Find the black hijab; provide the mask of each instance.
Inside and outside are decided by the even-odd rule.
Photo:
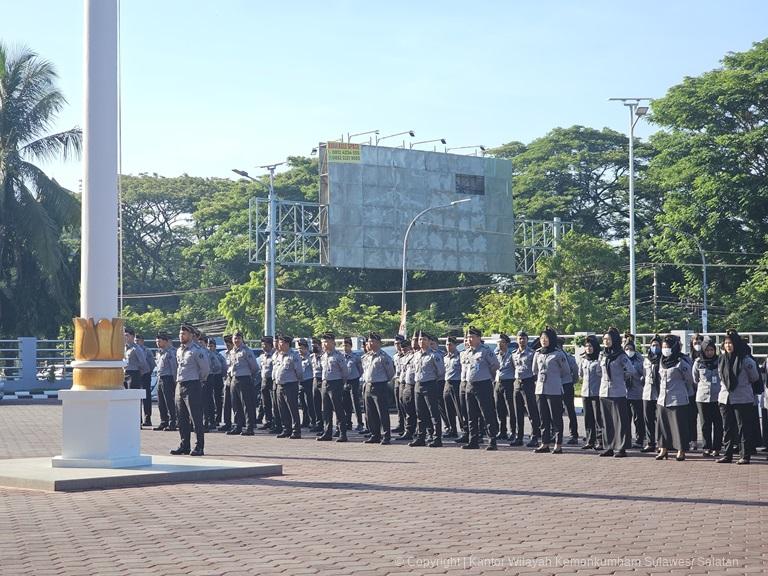
[[[651,346],[655,341],[661,348],[662,338],[657,334],[651,339],[647,356],[647,358],[651,365],[652,381],[652,387],[657,393],[660,389],[660,379],[659,368],[661,357],[661,353],[655,353],[651,350]]]
[[[622,346],[621,337],[618,331],[615,327],[610,327],[606,333],[611,338],[611,344],[610,348],[606,348],[604,352],[604,364],[607,366],[625,352],[624,351]]]
[[[749,347],[743,341],[737,331],[731,329],[727,330],[725,339],[729,340],[733,343],[734,353],[724,352],[719,358],[718,366],[720,375],[727,390],[732,391],[736,388],[744,357],[748,355],[749,351]]]
[[[601,347],[597,337],[591,334],[586,337],[586,342],[592,345],[593,350],[592,354],[587,353],[586,350],[583,352],[583,356],[588,359],[592,361],[597,360],[601,351]]]
[[[557,349],[558,343],[558,338],[557,334],[555,330],[549,326],[545,326],[547,327],[541,332],[542,335],[546,334],[549,341],[548,346],[540,346],[539,351],[543,354],[547,354]]]
[[[701,354],[700,358],[701,362],[706,368],[711,369],[716,369],[718,366],[718,361],[717,348],[714,341],[710,339],[705,341],[702,345]],[[708,348],[712,348],[716,353],[711,358],[707,358],[705,353]]]
[[[661,365],[665,368],[672,368],[677,364],[681,355],[681,346],[680,339],[673,335],[669,334],[664,336],[663,343],[667,344],[672,351],[670,356],[662,356],[661,361]]]

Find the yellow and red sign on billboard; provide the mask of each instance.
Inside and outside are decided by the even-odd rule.
[[[330,162],[356,163],[360,163],[360,145],[355,143],[331,142],[327,142],[327,161]]]

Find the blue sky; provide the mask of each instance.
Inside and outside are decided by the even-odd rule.
[[[257,165],[280,161],[289,155],[307,155],[318,141],[378,128],[384,134],[414,129],[418,140],[445,137],[449,147],[482,144],[492,147],[513,140],[528,142],[558,126],[583,125],[627,130],[627,110],[607,100],[611,96],[663,96],[672,85],[718,66],[724,53],[749,49],[752,43],[768,37],[768,1],[653,0],[638,4],[616,0],[418,1],[390,0],[386,2],[219,0],[122,0],[121,12],[123,172],[229,177],[234,166],[258,174]],[[11,46],[24,44],[55,64],[69,105],[60,116],[57,130],[82,124],[82,56],[83,6],[81,0],[0,0],[0,41]],[[77,162],[46,165],[47,172],[74,189],[82,169]],[[653,130],[641,122],[636,133],[645,137]]]

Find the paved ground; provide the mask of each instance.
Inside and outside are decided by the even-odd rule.
[[[764,573],[768,560],[768,464],[763,456],[752,466],[718,465],[694,455],[684,462],[660,461],[635,453],[622,461],[572,449],[562,455],[536,455],[525,449],[502,448],[499,452],[465,451],[454,445],[440,449],[362,445],[355,436],[349,444],[319,443],[308,435],[300,441],[281,440],[262,435],[249,438],[210,434],[205,453],[216,458],[256,459],[283,463],[285,476],[217,483],[132,488],[70,494],[0,489],[0,575],[81,575],[86,574],[217,575],[306,574],[366,576],[392,574],[731,574]],[[52,455],[59,453],[61,408],[58,403],[0,403],[0,459]],[[143,451],[160,454],[175,446],[178,438],[171,433],[142,431]]]

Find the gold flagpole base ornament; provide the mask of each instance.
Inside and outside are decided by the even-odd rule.
[[[124,389],[124,368],[122,364],[124,353],[124,327],[123,320],[119,318],[107,319],[102,319],[97,322],[90,318],[74,318],[75,337],[74,335],[73,390],[107,390]]]

